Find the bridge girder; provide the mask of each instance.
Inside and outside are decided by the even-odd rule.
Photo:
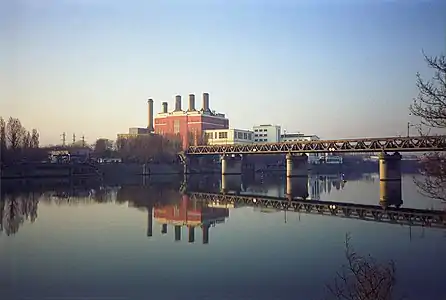
[[[354,152],[417,152],[440,151],[446,151],[446,136],[420,136],[416,137],[398,137],[376,138],[353,139],[333,140],[303,141],[274,143],[269,143],[238,145],[218,145],[192,146],[188,147],[184,153],[186,155],[199,155],[252,154],[305,153]]]

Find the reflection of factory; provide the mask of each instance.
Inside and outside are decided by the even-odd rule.
[[[203,244],[207,244],[209,241],[209,229],[220,223],[224,223],[225,218],[229,217],[229,208],[213,207],[202,202],[190,201],[188,195],[183,195],[180,203],[156,207],[154,210],[154,217],[157,222],[161,224],[161,233],[166,234],[168,230],[168,224],[173,225],[175,236],[175,241],[181,241],[181,230],[185,225],[188,229],[188,241],[192,243],[195,241],[195,228],[200,227],[202,231],[202,240]],[[151,214],[149,211],[149,230],[148,235],[151,236],[152,232],[151,228],[152,224],[151,219]]]

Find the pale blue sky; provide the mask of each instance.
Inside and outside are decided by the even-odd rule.
[[[100,137],[115,138],[118,132],[126,132],[130,126],[147,126],[146,99],[152,97],[155,101],[155,111],[159,112],[162,101],[168,101],[171,108],[176,94],[183,95],[183,108],[189,93],[196,93],[201,108],[201,94],[209,91],[211,108],[228,114],[231,127],[247,129],[258,123],[281,124],[288,132],[295,131],[316,134],[324,138],[335,138],[405,134],[408,117],[408,107],[416,93],[416,71],[427,74],[421,51],[436,55],[446,51],[446,1],[315,0],[285,1],[279,0],[197,1],[27,0],[2,0],[0,4],[0,63],[6,72],[0,72],[0,115],[20,117],[26,127],[37,127],[44,143],[58,143],[62,132],[82,134],[91,142]]]

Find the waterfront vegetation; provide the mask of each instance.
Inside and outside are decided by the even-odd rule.
[[[417,73],[417,85],[419,93],[410,108],[411,114],[419,118],[422,125],[428,128],[427,135],[433,129],[442,130],[441,134],[446,134],[446,57],[443,55],[432,57],[425,55],[423,56],[427,64],[433,71],[433,77],[429,80],[425,80]],[[423,180],[416,182],[420,192],[429,197],[446,201],[446,155],[443,151],[442,153],[431,153],[426,155],[422,165],[421,173],[424,175]],[[423,129],[419,132],[423,135]]]
[[[6,121],[0,116],[0,155],[2,163],[12,163],[22,161],[26,159],[38,159],[42,156],[42,152],[39,148],[39,134],[36,129],[28,130],[24,127],[19,119],[11,117]]]

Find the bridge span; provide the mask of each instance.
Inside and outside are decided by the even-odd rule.
[[[214,205],[222,207],[228,207],[247,206],[254,207],[273,208],[279,210],[302,212],[308,214],[314,214],[339,217],[344,218],[350,218],[368,221],[415,226],[424,226],[431,227],[446,228],[446,211],[441,211],[404,208],[390,208],[384,209],[379,206],[328,201],[306,200],[301,200],[273,197],[253,195],[233,195],[210,193],[196,192],[192,192],[188,194],[190,201],[200,201],[204,202],[208,205]]]
[[[243,162],[244,156],[250,155],[269,154],[286,154],[286,177],[307,176],[308,170],[308,153],[337,153],[360,152],[379,152],[380,180],[400,180],[401,158],[400,152],[415,152],[446,151],[446,136],[419,136],[417,137],[398,137],[331,140],[303,141],[276,143],[263,143],[231,145],[221,145],[189,146],[180,156],[184,165],[184,174],[191,174],[189,166],[193,165],[192,161],[199,161],[203,156],[212,155],[220,155],[221,159],[221,169],[222,175],[241,174],[244,163]]]
[[[219,145],[189,146],[185,151],[185,155],[213,155],[218,154],[222,155],[231,154],[274,154],[303,153],[354,152],[415,152],[446,151],[446,136],[418,136],[416,137],[395,137],[373,138],[344,139],[340,140],[325,140],[303,141],[272,143],[238,144],[232,145]]]

